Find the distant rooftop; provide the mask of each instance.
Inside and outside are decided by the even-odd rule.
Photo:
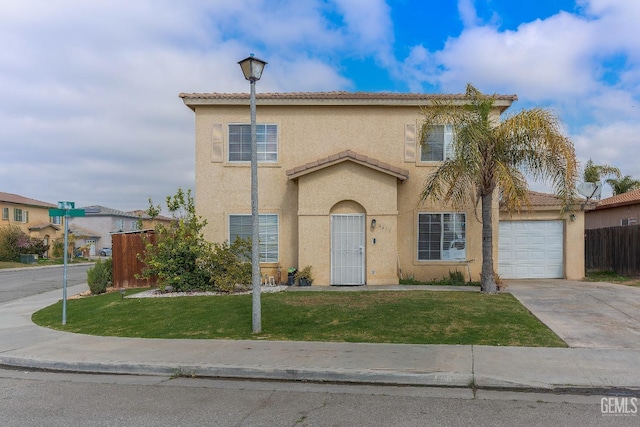
[[[33,206],[49,208],[56,208],[57,205],[50,203],[10,193],[0,192],[0,202],[3,202],[15,204],[19,204]]]
[[[611,208],[628,205],[640,203],[640,189],[638,190],[630,191],[626,193],[621,194],[601,200],[597,203],[596,210],[606,209]]]

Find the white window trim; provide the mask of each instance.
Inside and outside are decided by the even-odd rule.
[[[258,163],[275,164],[279,162],[279,152],[280,150],[279,145],[280,131],[278,123],[256,123],[256,126],[275,126],[276,132],[276,148],[275,152],[260,151],[260,143],[258,143]],[[231,126],[250,126],[250,123],[227,123],[227,139],[225,144],[227,153],[226,158],[229,163],[237,164],[248,163],[251,161],[249,160],[231,160],[231,154],[230,147],[231,141],[230,134]],[[261,154],[265,156],[268,154],[275,154],[275,160],[261,160],[260,157]]]
[[[418,212],[416,219],[416,233],[415,237],[416,247],[416,260],[419,262],[457,262],[466,261],[468,254],[466,250],[467,246],[466,226],[467,216],[465,212],[426,212]],[[420,259],[420,216],[429,214],[434,215],[440,215],[442,217],[447,214],[452,215],[463,215],[464,219],[464,236],[461,238],[464,242],[464,258],[458,258],[444,257],[445,246],[444,233],[441,229],[440,242],[440,259]],[[454,239],[449,243],[452,243],[459,239]],[[443,220],[440,224],[444,224]]]
[[[260,263],[263,264],[271,264],[279,262],[280,244],[280,214],[274,213],[264,212],[266,213],[260,213],[259,216],[274,216],[277,218],[276,227],[277,247],[276,256],[276,260],[269,260],[263,261],[261,258]],[[232,244],[231,235],[231,217],[239,216],[246,217],[251,217],[251,214],[237,213],[232,213],[228,215],[227,222],[227,232],[228,242]]]

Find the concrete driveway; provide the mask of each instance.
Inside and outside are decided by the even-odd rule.
[[[593,348],[640,349],[640,288],[601,282],[596,283],[548,279],[532,280],[509,280],[507,290],[572,348]]]

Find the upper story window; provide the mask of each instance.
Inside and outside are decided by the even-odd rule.
[[[50,217],[50,222],[55,225],[61,225],[62,223],[62,217],[60,216],[56,216],[54,217]]]
[[[19,222],[27,223],[28,221],[28,211],[19,208],[15,208],[14,211],[14,221]]]
[[[140,222],[137,220],[133,221],[131,221],[131,230],[140,230]]]
[[[116,229],[121,230],[119,231],[124,231],[125,229],[125,220],[123,219],[117,219],[116,222]]]
[[[436,125],[426,137],[426,140],[424,144],[420,144],[420,158],[421,162],[442,161],[453,157],[453,130],[451,125]]]
[[[230,162],[247,162],[251,161],[251,128],[250,124],[229,124],[228,150]],[[257,154],[259,162],[272,162],[274,163],[278,161],[278,130],[276,124],[256,124]]]
[[[2,220],[9,220],[9,208],[7,207],[3,207],[2,210]]]
[[[466,260],[466,215],[463,213],[420,213],[418,216],[418,260]]]

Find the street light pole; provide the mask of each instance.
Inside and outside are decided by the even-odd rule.
[[[261,333],[261,308],[260,293],[261,279],[259,245],[259,220],[258,197],[258,178],[257,155],[256,116],[256,105],[255,82],[260,79],[266,62],[254,57],[253,54],[239,62],[245,77],[250,83],[250,109],[251,131],[251,204],[252,226],[252,252],[251,256],[252,274],[252,327],[253,333]]]

